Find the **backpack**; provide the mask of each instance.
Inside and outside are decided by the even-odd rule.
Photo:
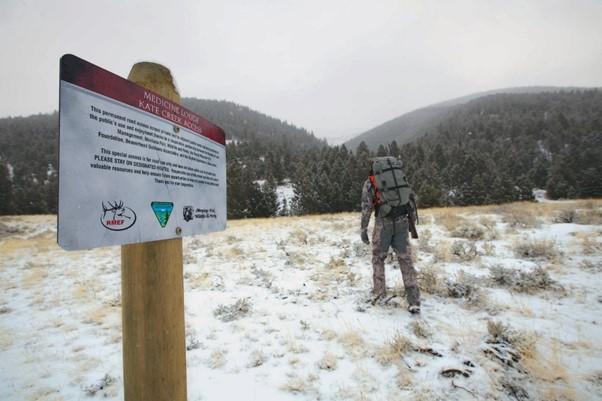
[[[377,212],[380,217],[390,217],[394,218],[411,212],[410,199],[413,192],[407,181],[405,174],[402,169],[403,163],[399,160],[393,157],[379,157],[373,159],[372,168],[374,179],[371,178],[372,187],[375,194]]]

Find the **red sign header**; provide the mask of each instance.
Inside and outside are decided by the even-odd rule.
[[[83,88],[137,108],[163,118],[221,144],[225,146],[225,133],[221,128],[202,117],[164,97],[73,55],[68,54],[61,57],[60,79]]]

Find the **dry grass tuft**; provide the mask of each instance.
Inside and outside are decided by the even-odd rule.
[[[486,233],[484,228],[472,222],[466,221],[465,223],[454,228],[451,232],[451,237],[463,238],[473,240],[480,240],[485,239]]]
[[[425,339],[430,337],[431,335],[431,331],[427,324],[424,321],[420,320],[415,320],[410,323],[410,329],[415,336],[420,338],[424,338]]]
[[[226,362],[226,355],[227,351],[223,350],[214,350],[210,355],[207,361],[207,365],[212,369],[216,369],[220,368],[224,366]]]
[[[454,256],[451,251],[452,247],[450,241],[445,240],[441,240],[435,245],[434,250],[434,262],[449,262],[453,260]]]
[[[317,364],[320,369],[325,370],[331,371],[336,369],[338,364],[337,356],[327,351],[324,355],[318,362]]]
[[[478,254],[475,243],[470,241],[454,241],[451,247],[451,252],[454,257],[460,261],[465,262],[475,260],[478,256]]]
[[[575,218],[575,223],[585,225],[602,225],[602,208],[595,209],[593,208],[589,210],[579,210]]]
[[[484,309],[494,314],[495,310],[490,304],[488,295],[477,285],[481,280],[479,277],[465,273],[464,271],[460,271],[457,275],[454,281],[449,280],[445,281],[446,295],[452,298],[463,298],[465,302],[464,306],[471,309],[478,310]]]
[[[262,365],[266,362],[267,358],[265,354],[260,350],[254,350],[249,356],[249,361],[248,366],[252,368],[261,366]]]
[[[560,255],[556,248],[556,244],[550,240],[522,239],[514,241],[513,248],[514,252],[518,257],[532,259],[545,259],[551,261],[558,261]]]
[[[501,287],[508,288],[516,292],[533,294],[540,291],[551,290],[562,290],[562,288],[556,281],[552,279],[544,268],[538,267],[530,271],[521,271],[514,269],[509,269],[497,265],[490,267],[490,279],[493,284]]]
[[[106,390],[115,383],[116,383],[116,379],[108,374],[104,374],[106,375],[97,382],[97,383],[87,386],[83,389],[87,396],[93,396],[99,392],[103,392],[105,397],[107,396]]]
[[[602,243],[597,240],[597,235],[591,235],[589,236],[583,236],[581,240],[581,244],[582,250],[585,255],[597,255],[602,253]]]
[[[282,386],[282,390],[287,391],[293,393],[306,393],[309,389],[309,383],[304,378],[297,376],[293,376]]]
[[[219,319],[225,322],[229,322],[247,316],[251,312],[252,306],[251,301],[247,298],[242,298],[233,303],[235,304],[227,305],[220,304],[213,312],[214,316]]]
[[[510,227],[515,229],[536,228],[540,227],[540,223],[536,217],[537,215],[528,207],[523,203],[518,204],[512,204],[500,206],[499,210],[502,215],[502,221]]]
[[[440,271],[433,265],[428,265],[418,270],[418,283],[421,291],[425,293],[432,294],[442,294],[444,286],[440,277]]]
[[[568,209],[564,209],[557,211],[555,216],[553,220],[556,223],[573,223],[575,222],[577,217],[577,213],[575,209],[573,208],[566,208]]]
[[[320,338],[324,340],[331,341],[338,337],[336,331],[330,329],[325,329],[320,332]]]
[[[536,349],[537,338],[535,334],[510,328],[510,326],[504,324],[500,321],[489,320],[487,323],[487,330],[489,334],[489,339],[486,341],[491,344],[505,344],[512,347],[521,360],[525,361],[533,361],[537,358]]]
[[[419,242],[419,250],[422,252],[428,253],[432,253],[433,251],[433,246],[431,245],[432,233],[430,230],[426,229],[427,230],[421,230],[418,242]]]
[[[431,213],[435,221],[435,224],[443,226],[446,230],[450,232],[460,225],[462,225],[466,220],[458,214],[458,211],[450,208],[444,208],[440,209],[432,209]]]
[[[548,401],[576,401],[581,399],[577,394],[576,390],[572,386],[568,386],[562,383],[560,384],[555,384],[547,386],[547,388],[541,391],[541,399]]]
[[[288,242],[292,244],[295,244],[308,245],[308,236],[307,232],[301,229],[297,228],[290,232]]]
[[[494,256],[496,251],[496,246],[489,242],[486,242],[482,244],[482,250],[484,255],[489,256]]]
[[[340,269],[345,267],[346,266],[345,262],[342,258],[338,258],[332,257],[328,263],[326,267],[329,269]]]
[[[287,345],[287,349],[289,353],[296,354],[300,354],[308,352],[308,349],[304,344],[299,342],[295,342],[294,340],[290,340]]]
[[[402,357],[407,353],[414,349],[414,346],[408,338],[397,332],[394,336],[383,345],[377,348],[375,354],[375,358],[381,365],[386,366],[400,362]]]
[[[338,336],[338,340],[341,344],[351,356],[356,357],[360,357],[365,355],[367,351],[366,348],[366,344],[364,338],[355,330],[350,329],[345,331]]]
[[[410,373],[407,368],[399,366],[396,378],[396,383],[399,388],[400,389],[405,390],[403,389],[408,389],[413,384],[412,381],[412,377]]]

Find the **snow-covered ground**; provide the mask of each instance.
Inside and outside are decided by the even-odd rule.
[[[185,239],[185,293],[189,400],[593,400],[602,398],[602,201],[578,201],[430,210],[422,211],[421,239],[413,242],[423,293],[422,316],[413,318],[405,311],[400,274],[391,258],[387,264],[387,279],[391,295],[399,295],[383,305],[367,302],[371,285],[371,250],[359,241],[359,214],[347,214],[233,221],[225,232]],[[40,400],[123,399],[121,340],[119,247],[80,252],[64,252],[56,246],[55,216],[1,217],[0,223],[0,400]]]

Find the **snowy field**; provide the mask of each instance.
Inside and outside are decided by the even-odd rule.
[[[359,213],[233,221],[225,232],[184,240],[188,400],[425,400],[602,400],[602,201],[579,201],[425,210],[418,228],[421,238],[413,242],[423,296],[422,316],[413,318],[406,312],[400,273],[390,259],[387,265],[387,283],[395,297],[385,304],[370,305],[371,269],[370,249],[359,239]],[[60,400],[123,399],[119,247],[80,252],[64,252],[56,246],[55,216],[0,217],[0,400]]]

